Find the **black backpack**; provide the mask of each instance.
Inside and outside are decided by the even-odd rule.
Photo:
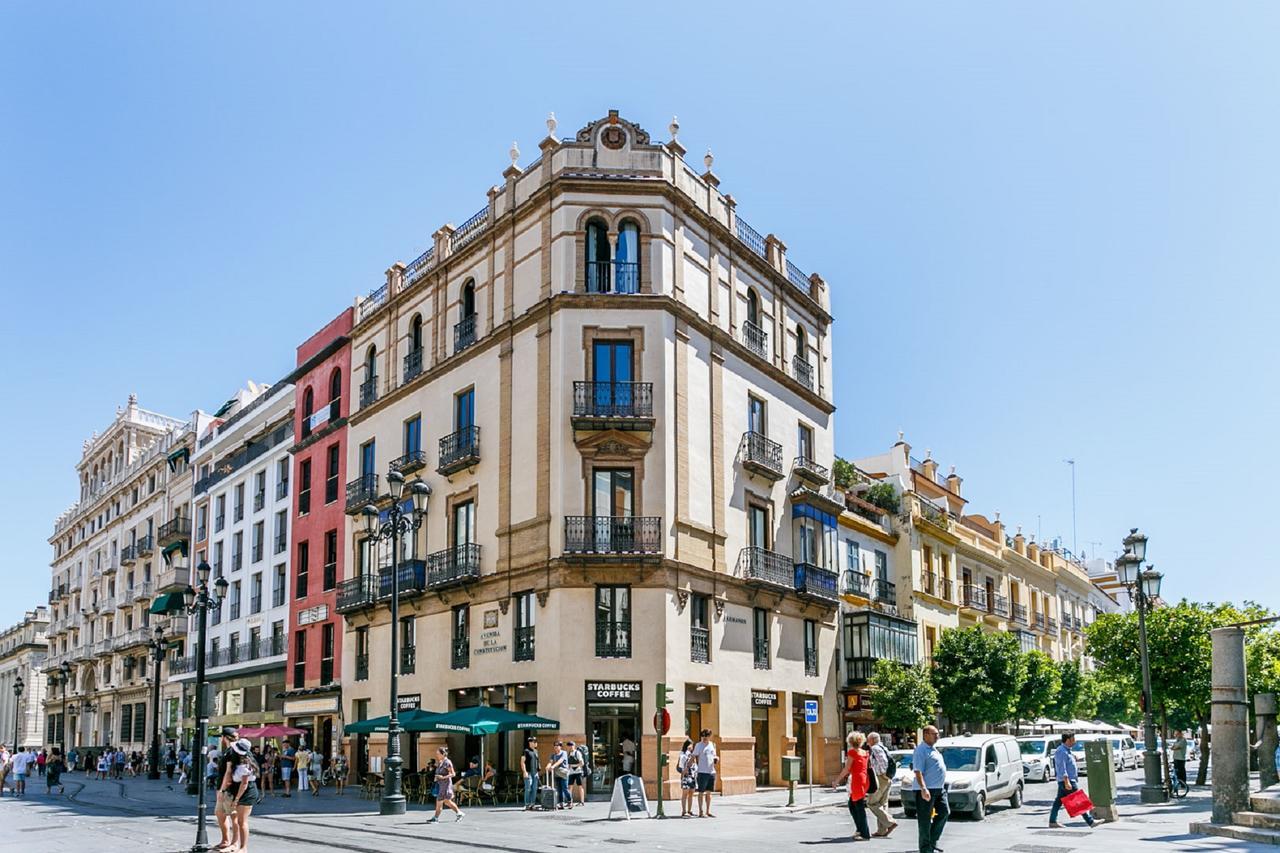
[[[891,780],[896,774],[897,764],[893,756],[886,751],[887,765],[886,770],[886,774]]]

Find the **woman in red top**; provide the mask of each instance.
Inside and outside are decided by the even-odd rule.
[[[855,731],[850,733],[847,739],[848,748],[844,768],[832,787],[838,787],[845,778],[849,779],[849,798],[848,807],[855,824],[856,832],[852,838],[856,841],[870,840],[871,836],[867,819],[867,807],[866,800],[869,784],[869,755],[863,750],[865,735],[861,732]]]

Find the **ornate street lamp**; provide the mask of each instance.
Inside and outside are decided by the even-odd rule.
[[[1159,594],[1162,575],[1148,566],[1146,571],[1140,571],[1146,555],[1147,537],[1134,528],[1123,541],[1125,552],[1115,563],[1118,579],[1126,588],[1138,611],[1140,652],[1143,689],[1144,779],[1140,799],[1144,803],[1162,803],[1168,800],[1162,780],[1162,770],[1156,750],[1156,734],[1152,706],[1152,694],[1148,642],[1145,624],[1145,618]]]
[[[57,672],[61,686],[62,700],[62,714],[60,730],[60,736],[62,757],[66,762],[68,753],[67,751],[66,734],[68,720],[67,715],[67,694],[72,676],[72,668],[68,662],[63,662]],[[68,771],[75,769],[68,767]]]
[[[161,665],[167,645],[164,635],[163,627],[157,626],[154,633],[154,639],[148,644],[153,661],[152,696],[152,736],[150,750],[150,764],[148,772],[148,779],[155,780],[160,779],[160,715],[159,711],[160,691],[160,679]]]
[[[15,698],[14,714],[15,713],[13,746],[15,754],[19,749],[18,741],[19,737],[19,722],[20,716],[18,706],[25,686],[22,677],[18,676],[13,686],[13,691]]]
[[[390,608],[391,658],[387,759],[383,793],[380,804],[381,815],[405,814],[406,800],[402,788],[402,759],[400,755],[400,729],[398,720],[399,632],[399,558],[402,538],[415,534],[422,524],[431,490],[423,480],[416,480],[410,485],[408,500],[402,503],[405,481],[401,473],[393,468],[386,476],[392,501],[385,521],[380,521],[380,513],[372,503],[362,509],[366,522],[368,542],[389,541],[392,547]]]
[[[206,700],[206,662],[205,655],[208,609],[220,607],[229,585],[228,581],[220,575],[215,579],[212,590],[209,584],[211,569],[207,562],[202,561],[196,568],[197,587],[188,586],[183,594],[187,614],[198,616],[198,624],[196,657],[195,710],[197,725],[195,740],[192,746],[193,761],[193,770],[197,767],[203,767],[203,756],[206,751],[209,711]],[[206,828],[206,787],[203,783],[203,771],[194,771],[187,792],[197,794],[197,836],[190,853],[206,853],[210,850]]]

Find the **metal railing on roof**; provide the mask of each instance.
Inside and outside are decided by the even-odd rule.
[[[753,228],[744,220],[740,216],[736,220],[736,229],[738,238],[744,242],[746,246],[762,258],[766,257],[766,253],[765,242],[763,236]]]
[[[473,215],[454,231],[451,238],[451,244],[452,250],[456,251],[460,249],[480,234],[488,224],[488,204]]]

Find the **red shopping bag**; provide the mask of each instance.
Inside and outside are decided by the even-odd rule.
[[[1083,790],[1076,788],[1062,798],[1062,804],[1070,817],[1077,817],[1084,813],[1093,810],[1093,804]]]

